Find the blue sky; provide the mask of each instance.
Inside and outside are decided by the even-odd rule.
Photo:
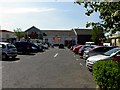
[[[95,13],[93,14],[89,17],[85,15],[86,10],[84,7],[74,3],[74,0],[72,0],[64,2],[56,0],[51,1],[47,2],[48,1],[44,2],[35,0],[26,1],[28,0],[20,1],[18,0],[18,3],[17,0],[12,2],[8,2],[4,0],[4,2],[1,2],[0,8],[0,12],[2,12],[2,14],[0,17],[0,21],[1,29],[9,30],[12,31],[17,28],[21,28],[24,31],[29,28],[33,26],[35,26],[39,28],[40,29],[46,30],[53,29],[57,30],[58,29],[65,29],[69,30],[70,29],[79,27],[80,28],[85,28],[87,22],[94,21],[99,21],[98,14],[99,13]]]

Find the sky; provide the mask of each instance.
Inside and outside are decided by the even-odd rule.
[[[34,26],[42,30],[59,30],[57,29],[69,30],[75,28],[82,28],[80,29],[86,28],[86,23],[89,22],[93,22],[91,21],[98,22],[99,20],[99,14],[97,13],[95,13],[90,16],[86,16],[85,14],[86,10],[83,6],[84,5],[79,5],[74,3],[75,0],[7,0],[0,0],[0,13],[1,11],[0,18],[0,27],[2,30],[6,30],[13,31],[14,29],[21,28],[23,32],[24,31],[33,26]]]

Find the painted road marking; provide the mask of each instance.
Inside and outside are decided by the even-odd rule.
[[[80,59],[75,59],[78,61]]]
[[[58,53],[57,53],[53,56],[56,57],[57,57]]]
[[[80,65],[82,66],[81,62]]]
[[[12,61],[17,63],[21,61],[19,60],[15,61]]]

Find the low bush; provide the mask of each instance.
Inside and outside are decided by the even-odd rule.
[[[99,61],[98,61],[94,64],[93,69],[93,77],[97,84],[98,86],[99,84],[99,87],[103,90],[115,90],[113,89],[118,90],[120,90],[120,62],[117,62],[110,60],[101,61],[103,60]]]

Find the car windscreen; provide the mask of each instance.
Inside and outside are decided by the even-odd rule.
[[[116,48],[112,49],[104,53],[104,55],[109,56],[110,56],[115,53],[119,50],[120,50],[119,48]]]
[[[12,44],[7,44],[7,46],[9,49],[12,48],[17,48]]]

